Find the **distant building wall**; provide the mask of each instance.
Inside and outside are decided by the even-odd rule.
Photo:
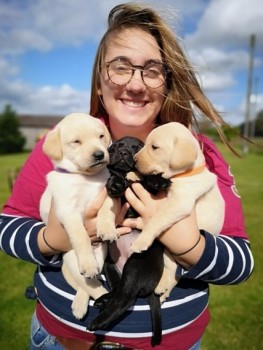
[[[33,148],[38,140],[43,136],[45,135],[45,133],[50,129],[46,129],[34,127],[20,127],[20,130],[22,133],[26,138],[26,142],[25,149],[33,149]]]
[[[54,127],[63,117],[61,116],[56,116],[34,115],[17,115],[20,125],[20,129],[21,133],[25,136],[26,140],[26,144],[25,147],[27,149],[32,149],[40,138],[45,135],[47,131]]]

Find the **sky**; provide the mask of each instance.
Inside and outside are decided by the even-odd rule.
[[[99,41],[107,28],[107,15],[113,6],[128,1],[100,0],[0,0],[0,113],[8,103],[17,114],[57,115],[61,116],[73,112],[88,112],[93,61]],[[252,120],[258,111],[263,109],[263,11],[262,0],[148,0],[147,3],[157,9],[172,27],[181,44],[197,72],[198,78],[206,94],[230,125],[237,125],[243,122],[246,108],[250,43],[250,35],[255,34],[255,45],[253,57],[253,71],[249,115]]]

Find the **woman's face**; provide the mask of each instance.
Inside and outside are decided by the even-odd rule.
[[[165,84],[154,89],[145,85],[142,78],[140,69],[135,70],[133,76],[127,84],[123,85],[116,85],[116,79],[114,83],[110,79],[107,72],[106,63],[118,58],[122,61],[132,65],[144,67],[148,62],[157,62],[158,68],[158,62],[162,63],[162,59],[158,45],[154,37],[141,29],[133,28],[124,30],[116,36],[113,35],[108,39],[105,57],[102,63],[102,71],[100,79],[100,88],[98,92],[102,97],[106,109],[109,116],[109,120],[111,131],[113,138],[118,138],[124,136],[135,136],[145,138],[151,129],[155,126],[156,118],[164,101],[164,96]],[[152,68],[155,69],[155,63]],[[122,70],[122,66],[118,66]],[[118,65],[120,60],[117,60]],[[145,80],[147,83],[147,76]],[[151,63],[148,67],[151,67]]]

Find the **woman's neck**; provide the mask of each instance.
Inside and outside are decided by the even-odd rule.
[[[148,135],[152,130],[155,127],[150,127],[148,126],[144,127],[142,126],[138,127],[126,126],[128,127],[123,126],[117,127],[115,124],[114,126],[110,125],[110,131],[113,141],[115,141],[122,138],[123,137],[129,136],[131,137],[135,137],[139,139],[144,143]]]

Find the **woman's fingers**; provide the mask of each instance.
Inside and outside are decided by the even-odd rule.
[[[152,195],[139,183],[133,183],[131,186],[131,188],[135,195],[142,201],[146,201],[150,199]]]
[[[121,208],[116,217],[116,225],[120,225],[120,223],[122,223],[125,216],[130,206],[131,205],[127,202],[123,204]]]
[[[131,207],[133,207],[140,215],[144,209],[144,204],[141,200],[135,193],[131,188],[127,188],[126,192],[125,190],[125,195],[126,199],[129,203]]]
[[[130,229],[135,229],[142,230],[143,228],[143,221],[141,217],[136,217],[138,218],[128,218],[123,220],[122,225],[125,226],[132,228]]]

